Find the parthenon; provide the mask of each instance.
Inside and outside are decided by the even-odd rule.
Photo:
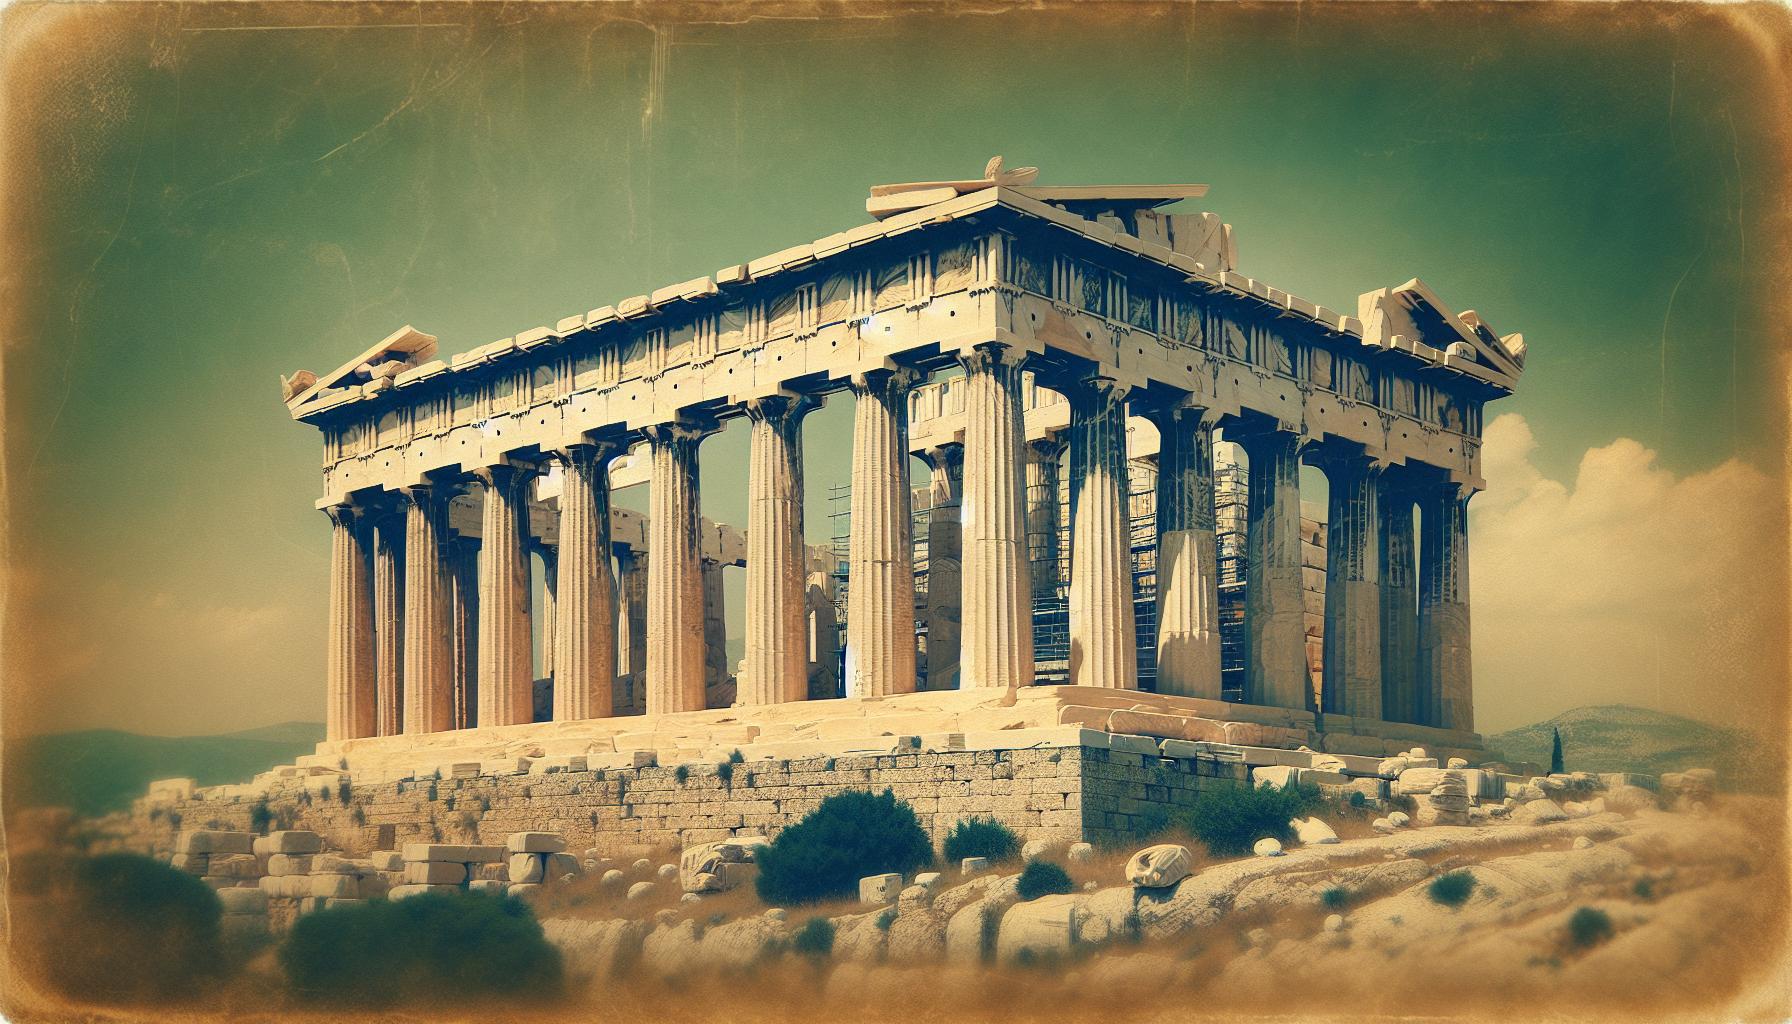
[[[1155,435],[1155,597],[1148,683],[1161,713],[1219,720],[1310,721],[1318,732],[1442,730],[1460,746],[1473,742],[1466,509],[1477,489],[1483,403],[1512,393],[1525,361],[1521,335],[1498,336],[1474,311],[1454,312],[1420,280],[1363,293],[1353,314],[1333,311],[1239,273],[1232,227],[1213,214],[1160,209],[1207,193],[1204,185],[1044,186],[993,161],[982,179],[874,187],[865,224],[446,357],[433,337],[407,326],[325,376],[302,372],[283,384],[290,414],[324,435],[323,498],[332,526],[326,747],[401,742],[432,734],[640,716],[664,723],[715,712],[714,637],[706,638],[705,564],[745,563],[745,650],[727,721],[746,722],[780,704],[867,702],[898,715],[920,680],[992,698],[1040,689],[1141,691],[1141,672],[1129,523],[1128,422]],[[815,586],[826,557],[805,543],[802,418],[836,396],[854,404],[841,680],[819,665]],[[1241,683],[1223,691],[1214,475],[1216,442],[1230,446],[1245,478]],[[748,517],[739,551],[699,513],[698,470],[704,439],[740,416],[749,420]],[[955,630],[927,621],[941,551],[917,580],[910,453],[928,461],[939,505],[954,509]],[[1301,465],[1322,470],[1326,483],[1321,682],[1309,684],[1300,509]],[[1061,587],[1067,599],[1068,659],[1062,680],[1035,667],[1036,604]],[[1028,539],[1058,534],[1057,504],[1028,499],[1063,479],[1068,493],[1066,579],[1044,579],[1060,559]],[[612,509],[613,467],[630,450],[628,470],[651,488],[646,517]],[[551,697],[538,712],[531,640],[539,614]],[[531,607],[531,552],[537,552],[552,603]],[[938,433],[918,447],[910,419]]]

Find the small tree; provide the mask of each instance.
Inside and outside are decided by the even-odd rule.
[[[859,878],[880,873],[909,873],[932,860],[932,846],[911,808],[887,789],[880,795],[855,790],[830,796],[802,820],[779,833],[770,846],[762,848],[755,858],[760,868],[755,884],[759,897],[770,905],[810,903],[856,893]]]
[[[1048,895],[1066,894],[1072,891],[1073,884],[1067,872],[1061,866],[1048,861],[1036,860],[1029,863],[1022,872],[1017,883],[1018,894],[1022,900],[1030,901]]]
[[[993,817],[974,817],[956,822],[947,834],[944,844],[945,858],[950,863],[956,863],[970,857],[985,857],[993,864],[1010,859],[1018,854],[1020,847],[1018,837],[1008,828]]]
[[[1560,774],[1566,771],[1565,767],[1562,741],[1558,727],[1551,730],[1553,735],[1550,772],[1553,774]]]

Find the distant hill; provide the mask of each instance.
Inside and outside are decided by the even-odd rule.
[[[246,781],[254,774],[312,752],[325,735],[322,723],[289,722],[229,734],[187,737],[154,737],[113,730],[91,730],[23,738],[9,743],[4,753],[7,802],[19,806],[66,805],[85,815],[96,815],[127,808],[131,800],[143,794],[149,781],[172,777],[193,777],[201,786]]]
[[[1549,766],[1553,729],[1561,730],[1566,769],[1597,772],[1628,771],[1657,774],[1701,766],[1716,769],[1724,788],[1765,789],[1775,785],[1773,758],[1761,756],[1764,745],[1760,738],[1743,730],[1729,729],[1662,712],[1628,705],[1605,705],[1576,708],[1539,723],[1484,737],[1488,749],[1497,752],[1495,760],[1529,761],[1545,767]]]

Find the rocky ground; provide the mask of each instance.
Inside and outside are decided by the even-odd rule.
[[[1118,871],[1095,889],[1021,903],[1014,892],[1015,874],[991,874],[923,895],[911,887],[894,909],[767,911],[737,892],[714,904],[655,910],[649,918],[575,917],[577,898],[541,910],[577,984],[617,1019],[711,1016],[724,999],[731,1019],[771,1019],[794,1012],[910,1019],[920,1013],[991,1019],[1153,1015],[1167,1004],[1219,1011],[1378,1016],[1510,1012],[1582,1014],[1612,1010],[1702,1016],[1716,1005],[1748,1015],[1728,1000],[1771,960],[1783,908],[1775,806],[1739,798],[1709,812],[1613,811],[1554,823],[1432,827],[1293,848],[1282,855],[1210,863],[1172,886],[1150,889],[1127,885]],[[834,921],[835,946],[825,957],[788,951],[790,936],[811,916]],[[1438,877],[1461,871],[1474,879],[1464,901],[1451,907],[1430,894]],[[1569,921],[1585,907],[1609,924],[1577,937]]]

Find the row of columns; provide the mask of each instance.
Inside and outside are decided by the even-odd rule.
[[[473,474],[484,496],[476,596],[462,549],[447,542],[445,486],[406,487],[401,531],[383,520],[368,534],[355,507],[334,506],[329,670],[331,738],[443,730],[468,721],[456,695],[476,694],[479,725],[512,725],[532,720],[527,498],[533,467],[499,464]],[[1465,497],[1452,486],[1397,489],[1364,456],[1329,452],[1321,462],[1333,480],[1327,605],[1325,710],[1469,728]],[[644,623],[617,609],[614,593],[643,585],[632,558],[619,563],[623,581],[611,580],[608,465],[623,445],[592,440],[551,454],[565,469],[549,628],[556,720],[609,716],[619,657],[633,670],[645,659],[648,714],[701,710],[705,705],[704,583],[700,557],[698,447],[719,423],[695,417],[644,428],[652,475]],[[1029,549],[1029,486],[1056,491],[1056,449],[1047,461],[1024,438],[1020,355],[999,344],[965,353],[965,437],[962,447],[930,454],[937,508],[956,511],[958,551],[931,550],[933,565],[957,561],[962,618],[950,645],[930,627],[929,676],[950,656],[964,688],[1014,688],[1034,682],[1032,553]],[[906,399],[919,374],[895,367],[855,376],[846,692],[867,697],[913,691],[917,681]],[[1137,688],[1126,452],[1127,387],[1097,372],[1049,379],[1070,401],[1070,680],[1074,685]],[[815,400],[788,392],[751,400],[745,667],[738,702],[756,706],[807,696],[801,423]],[[1146,407],[1162,434],[1158,488],[1158,691],[1216,699],[1221,696],[1211,414],[1190,403]],[[1246,700],[1292,708],[1307,707],[1299,526],[1300,437],[1293,431],[1229,429],[1249,455]],[[1422,500],[1426,526],[1418,580],[1411,580],[1412,504]],[[454,679],[459,654],[478,666],[475,680]]]

